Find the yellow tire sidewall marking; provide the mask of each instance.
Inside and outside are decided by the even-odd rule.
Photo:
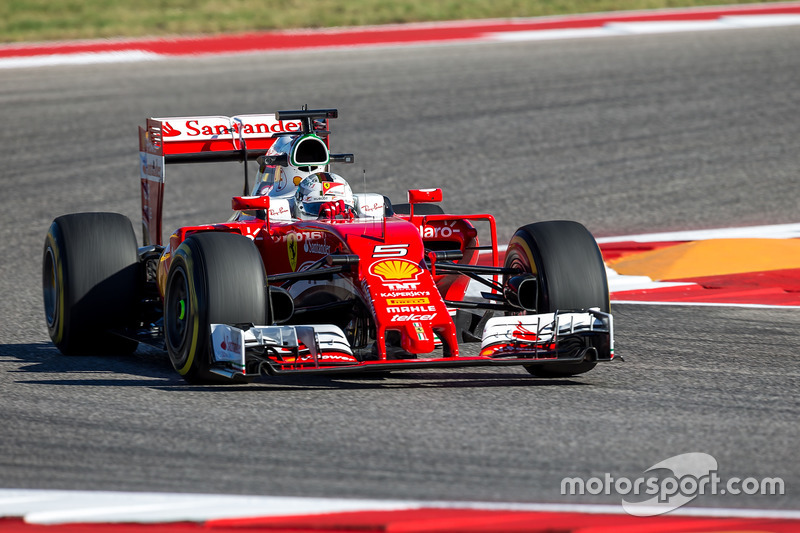
[[[537,269],[532,252],[527,241],[519,235],[514,235],[509,243],[508,252],[511,252],[515,247],[520,249],[518,253],[524,254],[527,258],[532,274],[538,274]]]
[[[65,293],[63,263],[58,245],[54,235],[50,235],[50,247],[52,251],[56,277],[55,281],[56,285],[57,298],[56,309],[54,316],[56,327],[55,335],[52,339],[54,343],[61,343],[64,339],[64,331]]]
[[[186,281],[189,292],[189,303],[187,311],[192,314],[191,323],[191,333],[192,337],[186,362],[178,371],[180,375],[185,375],[191,370],[194,360],[199,340],[199,333],[200,327],[199,323],[198,300],[195,288],[193,268],[193,260],[191,256],[191,252],[188,248],[182,246],[176,255],[181,255],[184,260]]]

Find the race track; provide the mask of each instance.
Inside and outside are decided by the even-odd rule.
[[[300,107],[338,107],[341,118],[332,124],[334,150],[356,153],[356,165],[338,168],[354,185],[402,199],[407,188],[440,186],[452,212],[489,211],[497,216],[502,243],[525,222],[562,218],[582,221],[597,237],[659,231],[798,222],[800,158],[800,34],[795,27],[567,41],[295,53],[3,71],[0,81],[0,191],[0,421],[0,487],[574,503],[619,503],[619,495],[561,496],[560,481],[566,476],[638,476],[655,463],[680,453],[703,452],[716,457],[722,477],[782,477],[787,488],[784,496],[705,495],[694,501],[699,506],[800,509],[800,464],[797,460],[800,314],[795,310],[616,305],[617,352],[626,359],[573,379],[551,381],[532,378],[521,369],[412,371],[362,378],[287,378],[234,387],[193,387],[182,383],[163,353],[141,348],[133,357],[63,357],[50,344],[43,319],[40,274],[43,239],[52,218],[68,212],[106,210],[129,215],[140,234],[137,127],[148,116],[253,113]],[[165,231],[185,223],[215,221],[227,216],[230,196],[241,192],[241,169],[234,164],[168,168]]]

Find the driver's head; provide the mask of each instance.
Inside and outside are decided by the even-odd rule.
[[[297,217],[305,220],[332,217],[341,214],[346,218],[351,217],[354,210],[354,202],[352,190],[346,181],[339,175],[327,172],[318,172],[305,177],[299,184],[295,194]]]

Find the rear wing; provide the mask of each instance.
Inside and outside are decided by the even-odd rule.
[[[246,162],[265,154],[279,136],[312,132],[322,136],[327,136],[328,119],[338,117],[336,109],[320,110],[282,111],[272,114],[226,116],[211,116],[148,118],[145,127],[139,127],[139,138],[143,241],[143,245],[162,245],[162,207],[166,164],[182,163],[233,161]],[[245,166],[245,180],[247,180],[247,171]]]

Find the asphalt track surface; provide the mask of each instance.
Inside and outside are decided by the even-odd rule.
[[[299,107],[339,107],[342,118],[334,122],[334,149],[356,153],[357,165],[339,168],[359,190],[366,169],[366,187],[402,200],[406,188],[442,186],[447,207],[456,212],[490,211],[497,216],[502,242],[522,223],[559,218],[580,220],[598,236],[658,231],[797,222],[800,122],[800,34],[795,27],[533,43],[440,46],[403,49],[294,53],[4,71],[0,80],[0,191],[0,414],[0,487],[572,503],[620,503],[619,495],[561,496],[560,483],[565,476],[640,477],[649,466],[677,454],[702,451],[716,457],[721,477],[782,477],[785,496],[702,495],[692,505],[800,510],[798,338],[800,318],[796,310],[615,305],[618,353],[626,359],[573,379],[537,380],[520,369],[417,370],[369,377],[276,379],[246,386],[192,387],[179,380],[164,354],[143,348],[131,357],[67,357],[59,355],[47,338],[42,309],[40,273],[42,242],[51,219],[66,212],[106,210],[127,214],[138,228],[137,126],[148,116],[252,113]],[[233,164],[168,168],[165,232],[181,224],[219,220],[227,215],[229,197],[241,191],[241,169]]]

